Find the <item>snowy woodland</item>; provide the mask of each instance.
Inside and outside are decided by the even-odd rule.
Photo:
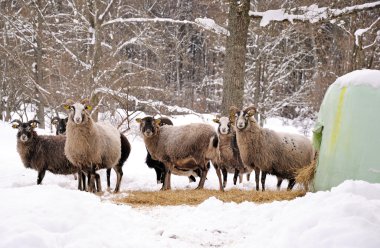
[[[224,1],[202,0],[181,1],[165,0],[122,1],[42,0],[22,1],[2,0],[0,4],[0,57],[1,97],[0,111],[4,120],[10,121],[12,112],[22,116],[27,104],[33,104],[36,108],[36,114],[43,123],[43,116],[50,119],[62,110],[61,105],[66,98],[79,99],[90,96],[96,110],[93,115],[96,119],[97,113],[109,111],[116,117],[126,114],[114,110],[123,109],[130,112],[141,110],[150,113],[172,114],[187,113],[208,113],[222,111],[223,82],[229,72],[225,67],[232,56],[226,54],[226,40],[229,33],[228,20],[229,8],[241,2],[248,2],[250,23],[246,32],[246,50],[242,52],[245,65],[243,75],[243,105],[254,103],[265,117],[280,116],[292,119],[314,118],[326,89],[337,77],[356,69],[365,68],[380,69],[379,32],[379,2],[361,0],[339,1]]]
[[[145,162],[147,151],[136,119],[148,116],[168,116],[176,126],[192,123],[206,123],[217,127],[213,120],[218,113],[226,114],[230,105],[242,106],[255,105],[259,113],[258,120],[262,126],[276,131],[306,135],[310,139],[320,105],[327,88],[340,76],[358,69],[380,69],[380,1],[366,0],[239,0],[0,0],[0,200],[0,247],[71,247],[335,247],[380,247],[380,184],[348,180],[328,191],[310,192],[293,200],[274,201],[269,203],[241,202],[224,202],[213,196],[197,205],[159,206],[136,206],[114,203],[134,191],[159,191],[162,185],[157,183],[154,170],[148,168]],[[96,121],[108,121],[129,139],[132,152],[124,165],[120,193],[114,193],[106,188],[106,171],[99,170],[103,192],[96,194],[78,190],[74,175],[57,175],[47,172],[42,184],[36,185],[37,171],[25,168],[16,148],[17,129],[12,129],[10,122],[15,119],[25,122],[36,119],[40,122],[36,131],[40,135],[55,135],[55,128],[50,121],[57,116],[62,118],[68,116],[62,106],[67,99],[79,100],[89,98],[92,108],[91,117]],[[193,184],[185,176],[172,176],[172,189],[191,193],[197,187],[199,179]],[[255,191],[254,179],[233,185],[230,173],[225,190]],[[219,185],[215,169],[211,165],[204,188],[208,190],[219,190]],[[268,175],[266,183],[268,191],[276,191],[277,177]],[[115,184],[115,172],[111,173],[111,189]],[[288,183],[284,182],[280,190],[285,191]]]

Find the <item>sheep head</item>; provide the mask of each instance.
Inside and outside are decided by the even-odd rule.
[[[68,122],[68,117],[62,119],[58,117],[54,117],[52,120],[52,124],[56,127],[57,131],[57,134],[65,134],[66,130],[67,120]]]
[[[19,140],[22,142],[26,142],[30,140],[35,136],[37,135],[35,131],[34,130],[40,122],[36,120],[32,120],[24,123],[18,120],[14,120],[11,122],[13,128],[18,129],[17,138]]]
[[[252,105],[241,111],[237,111],[235,112],[236,124],[236,128],[239,130],[243,130],[249,126],[250,125],[250,121],[254,121],[254,118],[250,118],[256,113],[257,113],[256,107],[255,107]]]
[[[149,138],[154,136],[158,134],[159,132],[160,124],[161,120],[159,119],[154,119],[154,117],[146,117],[142,118],[136,118],[136,122],[140,124],[140,130],[144,136],[145,137]]]
[[[77,102],[72,101],[74,100],[68,99],[64,105],[63,103],[63,108],[69,111],[69,120],[73,121],[74,123],[79,125],[80,124],[86,123],[90,118],[90,111],[92,110],[92,106],[89,104],[89,100],[87,99],[83,99],[82,101],[78,102]]]
[[[218,129],[218,133],[224,135],[230,134],[232,131],[232,127],[233,123],[231,121],[229,117],[224,117],[226,116],[221,117],[220,115],[217,115],[217,118],[213,120],[215,122],[219,124]]]

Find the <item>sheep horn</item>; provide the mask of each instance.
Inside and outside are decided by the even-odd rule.
[[[90,104],[90,100],[87,98],[83,99],[82,99],[80,103],[84,105],[86,105]]]
[[[34,123],[40,124],[41,123],[37,120],[31,120],[27,123],[29,124]]]
[[[22,123],[20,120],[16,119],[14,120],[12,120],[11,123],[18,123],[20,126]]]
[[[241,111],[235,106],[231,106],[229,110],[229,118],[232,123],[235,121],[235,116],[236,112]]]
[[[66,104],[71,105],[75,103],[75,101],[71,99],[67,99],[65,103]]]
[[[51,123],[55,125],[59,122],[60,118],[58,117],[54,117],[51,121]]]
[[[255,114],[256,112],[257,114],[257,110],[255,106],[252,105],[248,107],[244,110],[244,112],[249,113],[250,113],[251,116]]]

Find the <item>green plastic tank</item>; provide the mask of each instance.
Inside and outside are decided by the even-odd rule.
[[[348,179],[359,180],[363,180],[372,183],[380,183],[380,70],[357,70],[338,78],[328,89],[325,95],[319,111],[317,123],[313,131],[313,142],[314,146],[319,152],[318,162],[314,182],[314,190],[328,190]]]

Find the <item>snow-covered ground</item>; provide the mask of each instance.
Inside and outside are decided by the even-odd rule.
[[[8,123],[0,123],[0,247],[150,247],[154,246],[161,247],[380,247],[380,184],[371,184],[361,181],[347,181],[328,192],[309,193],[304,197],[289,201],[275,202],[266,204],[242,203],[224,203],[214,198],[209,199],[197,206],[184,206],[141,208],[134,208],[124,205],[115,205],[108,200],[112,195],[107,192],[101,197],[76,190],[77,184],[73,176],[58,176],[47,172],[42,185],[36,186],[37,172],[24,168],[16,150],[16,130],[12,129]],[[138,134],[136,125],[127,135],[132,145],[132,153],[124,167],[124,174],[121,190],[158,190],[161,186],[156,184],[155,173],[144,164],[146,151],[142,140]],[[206,122],[211,124],[212,115],[187,115],[172,118],[175,125],[193,122]],[[187,188],[190,194],[196,183],[189,184],[187,178],[172,176],[172,188]],[[297,128],[286,126],[278,119],[270,119],[266,126],[279,131],[298,132]],[[211,168],[205,188],[219,189],[215,173]],[[227,188],[237,187],[252,190],[255,185],[245,181],[242,185],[232,186],[231,174]],[[276,178],[270,176],[267,181],[269,188],[275,189]],[[102,171],[102,184],[105,189],[105,173]],[[38,134],[48,133],[44,130],[37,129]],[[114,172],[111,181],[116,181]]]

